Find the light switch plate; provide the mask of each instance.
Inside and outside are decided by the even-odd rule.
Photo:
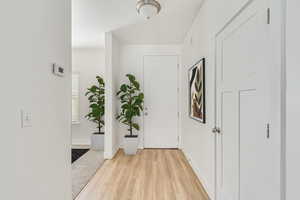
[[[32,117],[31,113],[23,110],[21,110],[21,124],[22,128],[32,127]]]

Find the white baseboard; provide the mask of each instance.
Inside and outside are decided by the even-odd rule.
[[[104,158],[109,160],[113,159],[116,154],[119,150],[121,148],[117,148],[113,149],[113,152],[112,153],[105,151],[104,152]]]
[[[89,149],[90,147],[90,145],[88,144],[72,144],[72,149]]]
[[[116,148],[113,150],[112,157],[113,159],[115,155],[116,155],[120,148]]]
[[[199,169],[191,157],[188,153],[183,150],[185,149],[181,149],[187,159],[193,170],[197,176],[202,185],[207,193],[210,199],[213,200],[214,198],[214,192],[211,191],[207,186],[206,182],[202,177]]]
[[[111,159],[111,155],[106,151],[104,151],[104,159]]]

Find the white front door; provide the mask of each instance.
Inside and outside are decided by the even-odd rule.
[[[178,75],[178,56],[144,56],[144,91],[145,95],[144,128],[144,148],[178,148]]]
[[[275,154],[280,147],[272,135],[272,128],[270,112],[272,104],[271,93],[272,67],[270,63],[270,27],[268,24],[268,5],[266,0],[256,0],[250,4],[227,26],[217,35],[216,42],[216,67],[217,81],[216,85],[217,105],[217,118],[216,125],[220,132],[217,137],[217,200],[279,200],[280,183],[280,174],[274,166],[278,166],[279,154]]]

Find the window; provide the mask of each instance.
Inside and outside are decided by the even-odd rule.
[[[78,124],[80,123],[79,106],[79,74],[77,73],[73,73],[72,76],[72,124]]]

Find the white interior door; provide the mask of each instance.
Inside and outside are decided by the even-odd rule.
[[[144,56],[144,86],[145,100],[144,123],[144,148],[178,148],[178,75],[178,56]]]
[[[280,173],[273,167],[279,165],[278,160],[279,155],[274,154],[280,146],[274,140],[270,131],[270,117],[270,111],[272,103],[270,95],[272,68],[270,65],[270,29],[268,23],[268,5],[266,0],[256,0],[250,4],[216,37],[216,66],[217,82],[216,86],[217,104],[217,111],[216,132],[219,132],[217,139],[217,200],[279,200],[280,185],[278,180],[280,180]]]

